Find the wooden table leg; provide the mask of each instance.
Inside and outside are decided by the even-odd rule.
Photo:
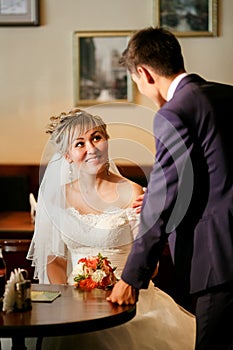
[[[25,350],[27,349],[25,345],[25,341],[24,337],[19,337],[15,336],[17,337],[12,337],[12,348],[10,349],[15,350]]]

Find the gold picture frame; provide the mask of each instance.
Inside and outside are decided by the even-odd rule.
[[[0,26],[39,26],[39,0],[0,0]]]
[[[74,102],[75,106],[86,105],[90,105],[113,102],[133,102],[134,98],[133,83],[127,70],[119,65],[119,59],[122,53],[126,49],[127,44],[132,32],[128,31],[97,31],[93,32],[85,31],[77,31],[73,33],[73,68],[74,90]]]
[[[190,1],[170,0],[154,0],[155,25],[158,26],[163,27],[173,32],[177,36],[183,37],[206,36],[217,36],[218,32],[217,24],[218,6],[218,0],[195,0]]]

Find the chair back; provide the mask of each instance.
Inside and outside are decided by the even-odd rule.
[[[11,271],[14,271],[15,268],[19,268],[26,269],[28,272],[28,277],[32,282],[33,283],[37,283],[38,281],[33,279],[34,269],[35,268],[31,266],[31,261],[26,259],[26,257],[31,241],[30,239],[11,239],[7,240],[1,240],[0,243],[2,246],[3,256],[5,260],[7,269],[7,279],[11,278],[10,277]]]

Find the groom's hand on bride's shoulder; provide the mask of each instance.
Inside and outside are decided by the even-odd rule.
[[[110,295],[106,298],[107,300],[113,303],[118,303],[116,304],[121,305],[125,304],[127,305],[131,304],[135,304],[138,300],[138,290],[137,290],[133,287],[122,280],[119,280],[114,286],[112,290]]]
[[[141,209],[144,197],[144,194],[146,190],[145,186],[143,189],[144,193],[140,195],[136,198],[132,204],[132,209],[133,207],[138,215],[141,211]]]

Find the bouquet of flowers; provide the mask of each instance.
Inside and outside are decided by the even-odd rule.
[[[117,279],[114,273],[117,267],[112,267],[110,262],[107,257],[102,256],[100,252],[97,256],[92,256],[79,259],[78,262],[73,271],[75,286],[80,288],[84,288],[91,289],[96,288],[107,289],[112,287],[116,283]]]

